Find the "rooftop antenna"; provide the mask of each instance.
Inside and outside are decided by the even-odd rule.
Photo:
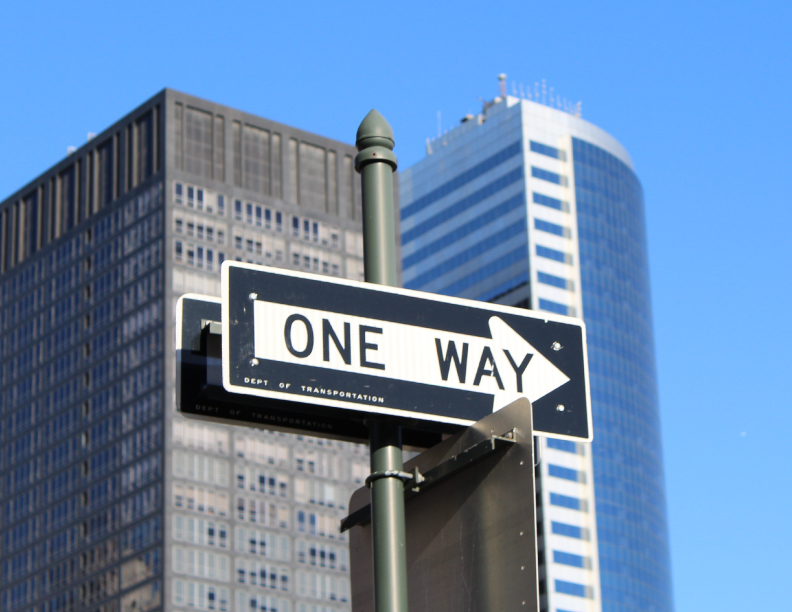
[[[516,82],[513,81],[512,84],[512,95],[515,97],[517,97],[517,93]]]
[[[437,110],[437,134],[439,138],[442,135],[441,122],[441,111]]]
[[[550,87],[549,92],[549,102],[550,102],[549,106],[552,107],[554,103],[554,99],[553,94],[554,88],[552,87]]]
[[[507,75],[504,73],[498,74],[499,86],[499,92],[501,98],[505,98],[507,94],[506,91],[506,79]]]
[[[524,86],[521,82],[520,87],[520,98],[524,99],[526,97],[525,94]]]
[[[546,96],[547,92],[546,83],[545,79],[542,79],[542,104],[546,104]]]
[[[540,101],[539,92],[539,83],[535,81],[534,88],[534,99],[537,103],[538,102]]]

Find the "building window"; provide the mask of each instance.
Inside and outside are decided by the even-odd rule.
[[[568,238],[571,238],[571,232],[568,228],[536,218],[534,220],[534,225],[535,229],[555,235]]]
[[[275,218],[276,220],[276,230],[279,234],[283,232],[283,216],[281,212],[276,212]]]
[[[575,454],[578,454],[578,447],[576,443],[572,441],[552,438],[547,438],[547,447]]]
[[[217,215],[221,216],[225,216],[225,199],[224,195],[218,194],[217,197]]]
[[[533,192],[533,201],[534,203],[565,212],[569,212],[569,206],[567,202],[541,194]]]
[[[183,245],[181,241],[176,241],[175,243],[174,256],[176,262],[181,262],[183,257]]]
[[[242,250],[243,246],[243,240],[241,236],[235,236],[234,239],[234,245],[236,249]]]
[[[174,200],[175,204],[183,204],[183,184],[177,182],[174,186]]]
[[[187,190],[187,206],[192,207],[196,206],[195,205],[195,191],[194,187],[188,185]]]
[[[553,249],[539,245],[536,245],[536,254],[537,256],[567,264],[572,264],[572,256],[566,253]]]
[[[570,553],[553,550],[553,562],[556,563],[581,568],[587,568],[587,559],[582,556]]]
[[[576,470],[552,464],[548,464],[548,472],[550,476],[559,478],[575,482],[584,482],[583,474]]]
[[[180,234],[183,233],[183,220],[176,217],[175,222],[175,232]]]
[[[204,206],[204,190],[200,188],[196,190],[196,198],[197,202],[196,207],[199,210],[203,210]]]
[[[247,202],[249,203],[246,203],[246,221],[247,223],[252,225],[253,223],[253,207],[252,203]]]
[[[574,285],[572,281],[553,275],[542,272],[538,272],[538,280],[540,283],[559,288],[572,291],[574,290]]]
[[[299,219],[299,218],[295,216],[293,217],[292,218],[292,235],[295,237],[299,237],[300,230]]]
[[[262,227],[262,216],[263,210],[261,206],[256,206],[255,211],[255,225],[258,227]]]
[[[242,213],[242,204],[241,200],[235,200],[234,208],[235,212],[235,220],[241,221],[243,220]]]
[[[565,152],[554,147],[533,141],[530,141],[530,150],[533,152],[564,161],[566,160],[566,156]]]
[[[559,522],[553,521],[552,524],[552,533],[558,535],[579,539],[586,539],[584,529],[580,527]]]
[[[551,505],[562,507],[575,510],[583,510],[583,501],[574,497],[554,493],[550,493],[550,501]]]
[[[267,230],[271,230],[272,212],[270,209],[265,209],[264,213],[264,217],[265,223],[264,228]]]
[[[569,306],[562,304],[549,300],[540,297],[539,302],[539,309],[545,311],[563,315],[572,316],[572,310]]]
[[[555,579],[555,588],[556,592],[569,595],[585,598],[589,598],[593,596],[590,592],[591,588],[580,584]]]
[[[531,171],[533,177],[563,186],[568,186],[568,181],[566,177],[550,171],[532,166]]]

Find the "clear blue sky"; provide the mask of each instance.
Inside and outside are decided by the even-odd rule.
[[[790,308],[792,300],[791,176],[792,12],[790,2],[521,2],[61,2],[5,2],[0,10],[0,198],[5,197],[65,155],[66,146],[84,143],[88,131],[97,132],[166,86],[351,143],[358,123],[370,108],[377,107],[392,123],[403,168],[422,158],[425,138],[436,134],[438,110],[446,127],[480,108],[479,97],[494,97],[498,72],[527,84],[544,79],[563,96],[583,103],[583,117],[612,133],[630,151],[645,191],[649,239],[675,593],[677,612],[790,610],[789,580],[792,567],[792,458],[787,452],[792,426],[792,374]]]

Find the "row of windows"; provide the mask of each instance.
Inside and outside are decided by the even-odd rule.
[[[550,476],[567,480],[574,482],[585,483],[586,481],[586,476],[585,472],[576,470],[553,464],[548,464],[548,472]]]
[[[288,529],[290,512],[287,506],[278,506],[271,502],[241,497],[236,497],[236,516],[237,520],[260,524],[274,528]]]
[[[291,612],[291,602],[287,599],[280,599],[274,596],[264,595],[256,591],[248,592],[236,590],[236,603],[235,612]]]
[[[584,540],[590,540],[590,534],[588,529],[577,526],[555,521],[552,521],[551,527],[553,534]]]
[[[569,228],[543,220],[534,217],[534,227],[538,230],[566,238],[571,238],[571,231]]]
[[[287,476],[270,472],[251,466],[246,466],[239,463],[235,465],[235,478],[237,488],[246,489],[284,498],[288,497],[289,480]]]
[[[333,575],[323,574],[319,574],[312,572],[296,571],[296,590],[298,595],[315,599],[345,602],[349,601],[349,580],[344,577],[337,577]]]
[[[241,584],[249,584],[271,589],[284,591],[288,592],[290,588],[289,582],[290,572],[288,568],[265,564],[254,560],[250,560],[241,558],[237,558],[235,562],[236,568],[236,581]]]
[[[209,271],[213,271],[216,266],[218,270],[225,260],[225,254],[222,252],[217,252],[216,264],[215,263],[215,250],[206,248],[177,240],[174,243],[174,261]]]
[[[347,548],[342,546],[338,547],[314,542],[307,542],[303,540],[297,540],[295,543],[296,557],[296,562],[333,570],[347,571],[349,563],[348,558],[349,554]]]
[[[279,536],[275,534],[249,528],[239,527],[235,527],[235,550],[238,552],[252,554],[287,562],[290,561],[290,553],[289,538],[284,536]]]
[[[553,553],[553,562],[556,563],[584,569],[591,569],[591,562],[590,558],[583,556],[566,552],[554,550]]]
[[[584,598],[593,599],[594,596],[592,587],[583,585],[576,583],[555,579],[555,592]]]
[[[225,582],[230,581],[229,568],[229,556],[222,554],[217,554],[213,552],[178,546],[172,546],[172,561],[173,573],[182,574]]]
[[[556,493],[550,493],[550,503],[553,505],[570,509],[586,512],[588,508],[587,501],[578,498]]]
[[[234,448],[235,456],[253,462],[263,464],[276,465],[280,467],[288,467],[289,447],[284,444],[264,440],[259,437],[250,436],[246,436],[242,434],[235,434],[234,441]],[[267,432],[273,436],[275,432]]]
[[[43,180],[27,194],[0,210],[0,274],[8,271],[87,219],[94,215],[159,171],[161,164],[159,152],[161,139],[158,128],[159,105],[135,119],[84,154],[71,165]]]
[[[574,281],[539,271],[538,274],[538,282],[544,284],[555,287],[571,291],[574,291]]]
[[[226,230],[225,225],[219,225],[211,224],[199,218],[192,216],[184,217],[178,214],[174,214],[174,232],[178,234],[183,234],[190,237],[211,242],[216,242],[221,245],[225,244]]]
[[[533,166],[532,165],[531,170],[532,177],[559,185],[564,187],[568,186],[568,177],[540,168]]]
[[[543,298],[539,298],[539,309],[545,311],[568,316],[575,316],[575,308],[573,307]]]
[[[499,272],[514,264],[525,260],[527,255],[526,249],[526,245],[522,245],[496,260],[485,265],[470,274],[439,290],[438,293],[453,296],[458,295],[463,291],[476,284],[490,278]],[[488,300],[506,291],[506,286],[515,286],[524,280],[527,280],[527,272],[523,272],[520,276],[489,292],[495,294],[487,297],[479,295],[478,299],[484,300]]]
[[[405,270],[447,247],[456,243],[468,235],[481,231],[488,224],[502,219],[504,215],[521,207],[524,202],[524,194],[520,193],[488,210],[472,220],[455,229],[438,239],[426,245],[403,259],[403,269]]]
[[[225,215],[225,204],[226,200],[224,195],[215,193],[205,189],[191,185],[185,185],[179,182],[174,182],[174,203],[205,212],[209,214]]]
[[[555,261],[572,265],[573,261],[571,255],[567,253],[546,247],[537,244],[535,250],[537,256]]]
[[[499,192],[511,185],[523,179],[523,172],[521,168],[517,168],[494,180],[472,194],[450,205],[402,234],[402,245],[405,245],[426,233]]]
[[[520,219],[505,228],[487,237],[463,251],[455,255],[404,284],[405,288],[412,289],[420,289],[432,281],[472,260],[477,259],[483,254],[502,245],[506,241],[525,232],[525,219]]]
[[[202,487],[196,487],[192,485],[185,485],[178,483],[173,483],[173,503],[175,508],[181,508],[197,512],[224,517],[229,515],[229,497],[227,493],[221,491],[219,492]]]
[[[296,527],[298,532],[334,539],[346,540],[346,536],[340,533],[340,523],[336,516],[332,515],[319,514],[314,512],[308,512],[301,510],[296,510]]]
[[[532,192],[533,200],[534,203],[564,212],[569,212],[569,206],[568,202],[547,196],[536,192]]]
[[[521,153],[521,141],[516,141],[472,168],[453,178],[429,193],[419,198],[403,208],[401,214],[401,219],[404,220],[426,208],[435,202],[496,167]]]
[[[294,483],[295,491],[294,496],[296,501],[300,503],[307,503],[330,507],[346,508],[347,494],[345,487],[337,484],[325,482],[295,478]]]
[[[228,463],[223,460],[195,453],[173,451],[173,477],[182,478],[225,487],[229,486],[228,469]]]
[[[173,579],[173,596],[172,601],[175,606],[183,606],[207,612],[229,612],[229,588],[219,587],[206,583]],[[132,607],[128,610],[138,610],[138,607]]]
[[[173,537],[175,541],[204,546],[223,548],[229,548],[229,529],[227,524],[178,514],[174,514],[172,519],[173,525]]]
[[[567,159],[566,152],[557,148],[530,140],[530,150],[533,152],[564,161]]]
[[[210,425],[198,423],[193,421],[179,419],[173,421],[173,442],[177,445],[196,449],[205,452],[217,453],[223,455],[229,455],[229,435],[227,431]]]

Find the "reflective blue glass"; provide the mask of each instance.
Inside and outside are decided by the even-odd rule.
[[[562,226],[536,218],[534,220],[534,225],[535,229],[563,237],[568,235],[568,231]]]
[[[553,561],[556,563],[567,565],[574,567],[583,568],[585,567],[585,558],[582,556],[570,553],[553,550]]]
[[[583,539],[583,529],[580,527],[555,521],[552,521],[552,531],[554,534],[579,539]]]
[[[455,177],[403,208],[401,212],[401,219],[404,220],[452,192],[519,154],[521,150],[521,141],[516,141],[472,168]]]
[[[523,245],[479,269],[475,272],[441,289],[438,293],[446,295],[457,295],[462,291],[517,262],[525,260],[526,254],[526,247]],[[517,286],[517,282],[512,286]]]
[[[417,289],[438,277],[498,246],[510,238],[524,232],[525,228],[524,220],[520,219],[515,223],[492,235],[480,241],[468,249],[460,253],[413,279],[404,283],[405,288]]]
[[[603,612],[673,611],[662,457],[642,186],[630,168],[617,158],[584,140],[572,139],[578,223],[583,311],[587,329],[594,431],[593,456]]]
[[[577,510],[581,510],[581,500],[577,498],[555,493],[550,493],[550,501],[551,505]]]
[[[567,203],[561,200],[534,192],[532,195],[534,203],[558,210],[566,212],[568,211],[568,207]]]
[[[532,166],[531,169],[532,176],[536,178],[560,185],[565,183],[562,176],[556,173],[546,170]]]
[[[549,300],[540,297],[539,302],[539,309],[544,311],[556,313],[556,314],[569,315],[570,313],[570,309],[568,306]]]
[[[542,257],[563,263],[572,264],[572,256],[560,251],[539,245],[536,245],[536,255]]]
[[[542,272],[538,272],[538,281],[543,284],[545,284],[563,289],[572,289],[571,281],[560,277]]]
[[[548,464],[548,472],[551,477],[555,477],[575,482],[579,482],[581,480],[579,472],[576,470],[552,464]]]
[[[551,157],[557,159],[565,159],[565,156],[563,152],[556,148],[551,146],[536,142],[531,140],[530,143],[530,150],[537,153]]]
[[[453,204],[402,234],[402,244],[405,245],[437,226],[470,208],[518,181],[522,180],[523,173],[520,167],[498,178],[486,185],[481,189]]]
[[[415,252],[403,259],[403,270],[407,269],[424,259],[454,243],[462,238],[483,228],[502,217],[509,212],[518,208],[524,204],[524,194],[521,193],[493,207],[469,222],[461,226]]]
[[[586,597],[586,586],[579,584],[555,579],[555,588],[556,592],[581,597]]]
[[[577,454],[578,450],[576,443],[572,441],[552,438],[547,438],[547,447],[567,452]]]

